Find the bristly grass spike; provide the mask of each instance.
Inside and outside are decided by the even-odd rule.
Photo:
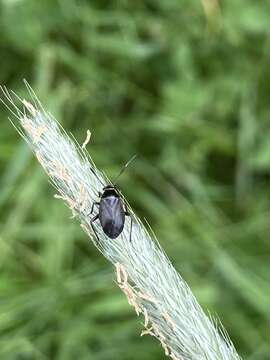
[[[127,210],[126,202],[120,191],[115,186],[118,175],[112,184],[104,174],[97,169],[90,156],[82,147],[74,143],[63,128],[52,115],[44,110],[38,100],[29,84],[28,88],[33,104],[17,98],[20,106],[16,106],[13,93],[2,87],[3,99],[0,99],[13,114],[12,123],[20,134],[28,143],[59,193],[58,196],[64,200],[78,218],[84,231],[90,236],[95,232],[96,224],[91,221],[89,213],[99,195],[98,219],[100,213],[103,220],[108,220],[102,211],[110,196],[118,205],[120,228],[111,228],[110,239],[119,233],[124,241],[107,241],[104,224],[98,233],[99,237],[91,237],[94,243],[101,252],[121,273],[118,277],[120,287],[127,297],[130,304],[134,307],[137,314],[141,313],[145,318],[145,325],[147,329],[143,332],[155,336],[160,342],[168,355],[174,360],[178,359],[241,360],[224,329],[218,330],[220,326],[212,317],[208,318],[197,301],[187,284],[177,272],[154,237],[150,235],[141,222],[129,208],[133,225],[132,232],[126,231],[124,222]],[[45,129],[41,136],[35,136]],[[129,242],[132,233],[132,247]],[[86,190],[82,195],[82,187]],[[112,215],[117,215],[115,210]],[[121,234],[121,226],[124,230]]]

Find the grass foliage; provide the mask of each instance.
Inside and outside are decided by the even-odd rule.
[[[218,314],[240,353],[245,359],[262,360],[269,358],[270,350],[269,310],[270,306],[269,238],[270,208],[270,144],[270,78],[269,55],[270,3],[266,1],[238,0],[223,1],[220,8],[215,0],[197,1],[193,0],[103,1],[69,1],[0,0],[0,81],[21,95],[26,96],[21,78],[27,78],[45,105],[82,144],[88,128],[92,130],[91,153],[97,165],[113,177],[126,160],[137,152],[140,156],[118,183],[138,215],[148,219],[170,258],[194,291],[203,306]],[[7,112],[0,106],[0,360],[27,359],[81,359],[110,360],[164,359],[163,351],[151,337],[139,338],[140,323],[113,281],[112,269],[90,244],[63,204],[51,197],[55,193],[24,143],[15,133],[7,119]]]

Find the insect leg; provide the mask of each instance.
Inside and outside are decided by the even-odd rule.
[[[97,244],[99,245],[100,244],[100,240],[95,228],[93,223],[98,219],[98,213],[95,217],[94,215],[94,218],[90,220],[90,224],[93,231],[97,240]]]
[[[126,204],[125,205],[125,215],[130,217],[130,233],[129,240],[131,243],[132,228],[133,222],[133,218],[132,214],[128,211]]]
[[[90,213],[88,214],[87,215],[87,216],[92,214],[94,209],[94,206],[99,206],[100,203],[98,202],[93,202],[92,206],[91,207]]]
[[[129,241],[131,242],[132,231],[133,219],[132,215],[128,215],[130,216],[130,237]]]
[[[95,217],[91,219],[90,222],[92,223],[98,219],[99,214],[98,214],[94,216]]]
[[[129,213],[127,205],[124,201],[124,208],[126,217],[127,216],[131,216],[130,211]]]

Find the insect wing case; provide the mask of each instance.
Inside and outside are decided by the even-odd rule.
[[[101,198],[100,202],[99,211],[99,219],[103,230],[106,235],[112,239],[117,238],[123,230],[125,221],[125,213],[122,202],[121,198],[111,195],[106,197]]]

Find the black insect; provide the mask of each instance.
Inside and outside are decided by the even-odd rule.
[[[128,211],[127,206],[120,193],[117,189],[115,185],[116,181],[130,163],[134,160],[135,156],[133,156],[124,166],[119,173],[114,181],[112,185],[108,185],[103,188],[103,192],[99,194],[99,202],[94,202],[91,209],[91,215],[94,210],[94,206],[98,206],[98,213],[90,220],[92,228],[98,240],[99,239],[93,223],[99,219],[102,228],[104,232],[109,238],[114,239],[118,237],[122,232],[124,228],[125,222],[125,217],[131,215]],[[131,216],[130,231],[130,240],[131,242],[132,222],[132,218]]]

